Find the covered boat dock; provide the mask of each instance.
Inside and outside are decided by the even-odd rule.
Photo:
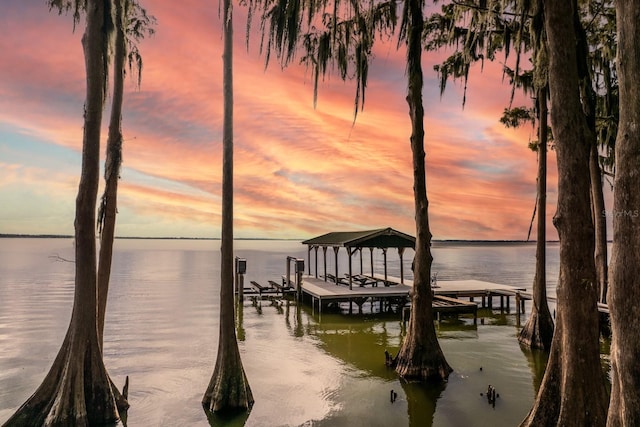
[[[390,228],[383,228],[374,230],[350,232],[332,232],[301,242],[308,246],[308,275],[312,277],[311,268],[312,261],[310,253],[315,252],[314,264],[315,268],[313,277],[335,282],[337,286],[341,283],[347,285],[352,291],[354,282],[358,285],[368,277],[364,276],[363,265],[363,249],[368,248],[370,252],[370,274],[367,276],[373,278],[375,275],[374,271],[373,252],[375,248],[381,249],[384,257],[384,284],[387,285],[387,252],[389,248],[396,248],[400,261],[400,284],[404,284],[403,254],[407,247],[415,250],[415,237]],[[345,278],[341,278],[338,266],[338,256],[341,248],[345,248],[348,256],[348,272]],[[327,271],[327,251],[329,247],[333,249],[335,261],[335,270],[332,274]],[[359,252],[359,276],[353,275],[353,256]],[[323,257],[323,274],[319,276],[318,259],[318,251],[322,247]]]

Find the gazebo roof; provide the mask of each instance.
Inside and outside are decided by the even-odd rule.
[[[311,246],[322,246],[361,248],[363,247],[382,248],[415,248],[415,237],[409,235],[390,228],[384,228],[375,230],[344,232],[332,232],[310,239],[304,241],[301,243]]]

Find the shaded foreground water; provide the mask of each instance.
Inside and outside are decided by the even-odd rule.
[[[438,326],[441,345],[454,372],[443,387],[403,383],[384,364],[384,349],[396,354],[403,333],[399,315],[349,316],[337,313],[314,316],[307,307],[296,307],[295,303],[245,300],[239,308],[237,329],[244,365],[256,402],[249,416],[219,424],[257,426],[288,426],[307,425],[330,426],[476,426],[517,425],[530,409],[545,364],[544,356],[521,350],[516,340],[515,314],[481,311],[485,323],[474,326],[471,319],[447,320]],[[217,344],[219,305],[219,242],[178,240],[116,240],[113,270],[105,332],[105,362],[111,376],[120,387],[128,374],[130,379],[128,426],[205,426],[209,424],[200,403],[213,369]],[[6,420],[40,384],[60,346],[70,318],[73,294],[73,264],[66,261],[73,257],[72,239],[0,239],[0,424]],[[474,278],[529,287],[533,276],[534,245],[471,245],[435,244],[435,268],[441,278]],[[236,253],[248,259],[248,273],[244,282],[276,280],[284,273],[286,255],[306,257],[306,248],[296,241],[237,241]],[[494,407],[482,395],[491,383],[500,395]],[[549,283],[555,283],[558,256],[551,251]],[[390,275],[399,268],[390,254]],[[399,395],[395,403],[390,401],[391,389]],[[404,259],[410,264],[413,253]]]

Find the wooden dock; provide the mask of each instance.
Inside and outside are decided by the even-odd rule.
[[[328,280],[304,275],[302,283],[302,291],[305,299],[310,300],[314,313],[316,308],[321,315],[323,306],[331,302],[349,302],[349,312],[352,313],[351,303],[356,303],[360,312],[364,303],[370,301],[373,307],[374,302],[379,302],[381,311],[384,305],[396,304],[399,309],[404,307],[410,300],[409,294],[414,284],[408,280],[406,284],[400,284],[397,279],[389,276],[385,279],[381,277],[373,277],[381,283],[386,283],[390,285],[364,286],[353,286],[351,290],[341,279],[337,284]],[[441,314],[473,314],[475,322],[477,318],[477,311],[478,305],[474,302],[468,302],[446,295],[434,294],[433,309],[439,319]],[[472,292],[480,292],[474,288]]]
[[[499,298],[500,303],[499,308],[508,312],[510,311],[510,298],[513,297],[516,301],[516,311],[524,311],[524,301],[532,299],[530,295],[525,293],[526,288],[477,280],[462,280],[458,281],[448,280],[438,280],[433,287],[434,294],[458,299],[463,298],[468,298],[470,302],[474,302],[476,298],[480,298],[482,308],[486,307],[490,309],[494,309],[494,297]]]
[[[367,301],[379,301],[381,305],[384,303],[392,303],[404,305],[408,300],[411,287],[406,285],[399,284],[391,286],[355,286],[350,290],[347,285],[309,276],[303,276],[302,287],[303,299],[309,299],[313,310],[317,309],[321,314],[323,305],[332,302],[341,302],[356,303],[360,311],[363,304]]]
[[[398,277],[375,275],[368,280],[361,278],[352,282],[351,290],[346,278],[340,278],[337,283],[327,279],[304,275],[302,280],[301,293],[302,299],[310,304],[314,313],[322,314],[323,308],[332,303],[348,303],[348,313],[353,313],[353,303],[361,314],[364,303],[370,303],[372,313],[376,304],[381,312],[394,306],[406,321],[410,312],[410,292],[413,287],[413,281],[405,279],[403,284]],[[526,288],[477,280],[439,280],[432,283],[433,297],[433,308],[436,319],[440,320],[441,315],[454,314],[472,314],[476,323],[478,308],[498,309],[510,313],[512,308],[511,299],[513,297],[518,323],[521,315],[525,310],[525,302],[532,300],[532,295]],[[252,281],[250,292],[245,291],[246,295],[274,297],[296,294],[295,284],[291,282],[284,286],[287,281],[284,275],[281,283],[269,280],[266,287]],[[603,316],[608,316],[608,307],[604,304],[598,304],[598,310]],[[556,302],[555,296],[547,296],[550,302]]]

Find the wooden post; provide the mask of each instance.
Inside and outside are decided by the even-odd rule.
[[[244,281],[244,275],[242,274],[237,274],[237,281],[238,293],[238,297],[239,301],[243,301]]]
[[[348,259],[348,263],[349,275],[348,280],[349,278],[349,290],[352,290],[352,258],[353,250],[351,247],[347,247]]]
[[[386,282],[388,277],[387,272],[387,248],[382,248],[383,253],[384,265],[384,278]],[[385,284],[386,286],[386,283]]]
[[[308,245],[308,274],[310,277],[311,273],[311,252],[312,246],[310,245]]]
[[[239,297],[238,277],[237,269],[234,273],[234,287],[235,295]]]
[[[327,260],[326,258],[327,246],[323,246],[322,248],[323,250],[324,268],[324,281],[327,281]]]
[[[521,301],[520,293],[518,292],[516,292],[516,298],[515,296],[516,302],[516,311],[517,327],[520,327],[520,322],[521,308],[520,299]]]
[[[360,247],[359,249],[358,247],[360,258],[360,274],[363,275],[363,262],[362,251],[362,247]]]
[[[338,254],[340,247],[338,246],[334,246],[333,248],[335,256],[335,276],[336,280],[335,284],[338,285],[339,274],[338,267]]]
[[[314,246],[315,254],[315,278],[318,278],[318,246]]]
[[[301,301],[302,297],[302,283],[303,271],[298,271],[296,274],[296,282],[297,302]]]
[[[282,284],[284,285],[282,286],[289,286],[290,274],[290,265],[291,257],[287,257],[286,274],[286,282]],[[283,290],[283,297],[284,295],[284,288]]]
[[[370,247],[370,260],[371,276],[374,277],[374,270],[373,253],[373,247]]]
[[[404,275],[403,258],[403,254],[405,249],[404,247],[400,247],[399,249],[398,247],[398,252],[400,260],[400,283],[403,284],[404,284]]]

